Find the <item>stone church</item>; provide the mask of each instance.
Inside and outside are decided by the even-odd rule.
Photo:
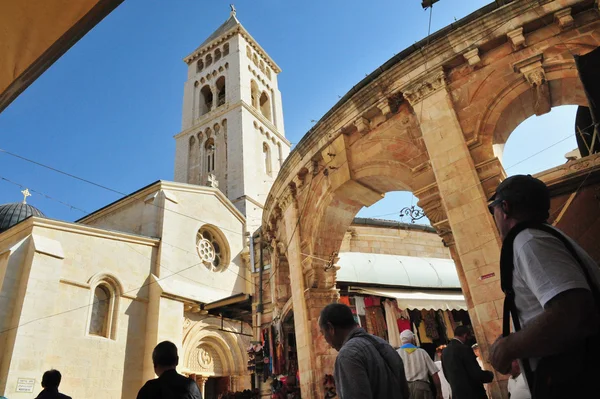
[[[155,377],[151,359],[152,348],[160,341],[171,340],[180,348],[179,371],[195,378],[207,397],[226,390],[239,391],[251,386],[246,350],[252,335],[250,254],[247,245],[249,235],[260,226],[263,205],[273,181],[291,148],[284,134],[282,105],[276,77],[281,69],[242,26],[233,11],[228,19],[185,59],[189,71],[184,88],[182,131],[176,135],[175,182],[157,181],[73,223],[46,218],[41,211],[25,203],[0,205],[0,389],[0,396],[28,399],[39,394],[42,372],[54,367],[63,373],[61,390],[76,398],[134,398],[145,381]]]

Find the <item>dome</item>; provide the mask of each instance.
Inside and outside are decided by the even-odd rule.
[[[0,205],[0,233],[1,233],[22,221],[31,216],[45,217],[45,215],[38,209],[28,204],[18,203],[10,203],[6,204]]]

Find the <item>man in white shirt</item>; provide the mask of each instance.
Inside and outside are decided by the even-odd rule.
[[[514,264],[511,284],[519,322],[521,326],[520,330],[496,341],[490,349],[490,362],[495,369],[507,375],[514,359],[524,359],[532,370],[531,377],[537,381],[535,385],[528,381],[530,387],[534,387],[537,393],[546,391],[545,397],[580,397],[577,390],[586,391],[586,385],[593,381],[598,372],[596,362],[587,355],[586,340],[597,333],[600,319],[593,294],[584,272],[588,274],[593,287],[600,287],[600,270],[591,257],[573,241],[546,223],[549,217],[550,195],[547,186],[539,180],[529,175],[517,175],[505,179],[498,187],[488,206],[503,240],[503,248],[512,249],[513,256],[506,259]],[[561,362],[553,362],[550,357],[565,356],[568,360]],[[541,371],[537,369],[540,358],[544,358],[546,366]],[[546,378],[550,373],[555,373],[553,378]],[[555,236],[557,232],[562,238]]]
[[[531,399],[531,395],[526,383],[523,375],[520,370],[519,364],[517,360],[512,361],[511,376],[508,381],[508,390],[510,399]]]
[[[433,399],[433,394],[429,382],[429,376],[431,376],[436,386],[437,394],[437,399],[442,399],[442,391],[437,368],[428,353],[424,350],[415,346],[415,338],[413,333],[409,330],[404,330],[400,335],[402,346],[397,350],[404,364],[406,378],[407,380],[411,399]]]

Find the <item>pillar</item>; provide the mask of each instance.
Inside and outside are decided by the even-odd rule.
[[[289,241],[286,255],[289,263],[291,294],[294,312],[294,320],[298,358],[299,375],[302,397],[311,398],[320,398],[324,397],[323,379],[326,373],[332,373],[335,354],[328,346],[321,334],[318,325],[318,320],[321,309],[328,304],[337,301],[338,295],[336,288],[311,288],[307,285],[303,270],[307,266],[302,264],[300,228],[298,224],[298,213],[296,200],[292,200],[283,213],[286,236]]]
[[[197,375],[196,378],[196,382],[198,386],[201,393],[201,397],[204,398],[205,396],[205,385],[209,377],[207,376]]]
[[[413,81],[402,90],[406,99],[410,102],[419,121],[423,138],[428,151],[432,167],[436,180],[440,198],[447,217],[445,222],[453,237],[453,242],[450,246],[467,302],[476,337],[482,349],[483,357],[487,358],[489,345],[501,334],[502,301],[504,296],[500,288],[499,275],[500,240],[493,220],[487,208],[487,200],[479,177],[453,106],[452,100],[447,87],[445,73],[440,67]],[[494,384],[493,398],[501,397],[498,385]]]

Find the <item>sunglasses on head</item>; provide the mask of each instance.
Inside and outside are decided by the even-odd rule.
[[[502,203],[503,200],[501,199],[497,199],[488,204],[488,209],[493,216],[494,214],[494,207],[499,204]]]

